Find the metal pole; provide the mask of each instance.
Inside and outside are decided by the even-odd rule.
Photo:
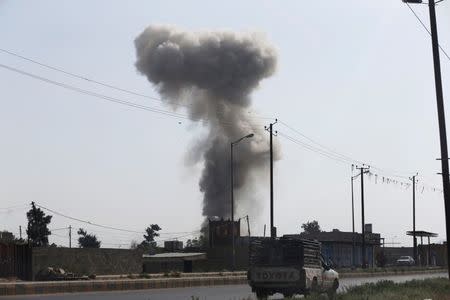
[[[365,241],[365,224],[364,205],[364,168],[362,167],[360,168],[361,184],[361,204],[362,224],[362,268],[366,268],[366,260]]]
[[[352,175],[351,180],[351,191],[352,209],[352,266],[355,267],[355,228],[354,209],[354,199],[353,182],[354,178]]]
[[[412,177],[413,181],[413,255],[415,263],[416,265],[417,257],[417,246],[416,233],[416,229],[415,212],[415,193],[416,185],[415,187],[416,179],[416,175],[415,175]]]
[[[449,171],[448,154],[446,130],[444,105],[441,74],[438,37],[435,6],[435,0],[429,0],[430,25],[431,29],[432,43],[434,67],[435,82],[437,106],[440,137],[441,159],[442,177],[443,183],[444,199],[446,222],[446,231],[447,245],[450,245],[450,201],[450,184]],[[447,251],[448,273],[450,279],[450,246],[448,246]]]
[[[231,184],[231,213],[232,233],[232,270],[234,273],[235,269],[235,238],[234,229],[235,231],[234,224],[234,180],[233,175],[234,171],[233,164],[233,143],[231,143],[231,160],[230,164],[231,168],[231,174],[230,178]]]
[[[73,243],[71,243],[72,235],[72,227],[70,224],[69,229],[69,248],[71,248],[71,244]]]
[[[276,237],[276,234],[274,226],[273,215],[273,133],[272,135],[273,124],[271,123],[269,128],[270,138],[270,217],[271,237],[274,238]]]

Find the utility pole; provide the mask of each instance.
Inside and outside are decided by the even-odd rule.
[[[361,184],[361,207],[362,227],[362,250],[361,248],[362,256],[362,268],[366,268],[366,261],[365,232],[365,219],[364,198],[364,173],[368,172],[369,167],[364,167],[364,164],[362,167],[358,167],[356,168],[360,170]]]
[[[354,208],[354,198],[353,181],[356,177],[357,176],[352,176],[351,179],[351,191],[352,209],[352,266],[354,269],[355,265],[355,242],[355,227]]]
[[[234,166],[233,159],[233,149],[234,143],[231,143],[231,160],[230,164],[231,170],[230,178],[231,182],[231,218],[232,248],[232,267],[231,269],[233,273],[235,270],[235,248],[234,219],[234,174],[233,176],[234,171],[233,164]]]
[[[72,234],[72,227],[70,224],[69,229],[69,248],[71,248],[71,244]]]
[[[249,240],[251,236],[250,227],[249,220],[249,216],[248,215],[246,217],[248,230],[248,234]]]
[[[273,214],[273,161],[273,125],[277,124],[277,120],[276,118],[274,123],[270,123],[269,128],[265,127],[265,129],[269,131],[270,137],[270,228],[271,238],[276,238],[277,234],[276,232],[276,228],[274,225]]]
[[[432,42],[434,67],[436,94],[438,117],[440,136],[441,160],[442,176],[443,181],[444,199],[446,222],[447,245],[450,244],[449,235],[450,237],[450,189],[449,166],[448,158],[447,137],[446,132],[445,115],[443,95],[441,73],[440,65],[439,48],[436,17],[435,6],[435,0],[429,0],[430,25],[432,36]],[[447,252],[448,272],[450,277],[450,247],[448,246],[447,247]]]
[[[22,239],[22,229],[20,224],[19,226],[19,235],[21,241]]]
[[[438,36],[435,6],[436,5],[436,0],[428,0],[429,9],[432,46],[434,69],[435,85],[438,119],[440,139],[442,179],[443,183],[444,200],[446,224],[446,236],[447,244],[450,245],[450,182],[449,169],[448,154],[446,128],[444,104],[441,73]],[[450,279],[450,247],[447,246],[447,251],[448,273]],[[410,3],[422,3],[422,0],[403,0],[403,2]],[[437,1],[437,2],[441,2],[442,0]]]
[[[415,264],[417,264],[417,246],[416,231],[415,212],[415,198],[416,182],[416,178],[417,174],[411,177],[410,179],[412,180],[413,184],[412,183],[413,193],[413,256]]]

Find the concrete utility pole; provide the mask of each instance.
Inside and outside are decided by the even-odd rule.
[[[361,248],[362,256],[362,268],[366,268],[366,261],[365,232],[365,219],[364,198],[364,173],[368,172],[369,167],[364,167],[364,164],[362,167],[358,167],[356,168],[360,170],[361,184],[361,207],[362,227],[362,250]]]
[[[277,124],[277,120],[276,118],[274,123],[270,123],[269,128],[265,127],[265,129],[269,131],[270,137],[270,228],[271,238],[276,238],[277,234],[276,232],[276,228],[274,225],[273,214],[274,216],[273,210],[274,212],[273,203],[273,125]]]
[[[417,246],[416,231],[415,212],[415,199],[416,181],[416,176],[418,175],[414,175],[411,179],[413,183],[412,188],[413,186],[413,256],[415,264],[417,264]]]
[[[354,208],[354,194],[353,183],[354,179],[359,175],[355,176],[352,176],[351,179],[351,189],[352,215],[352,266],[354,269],[356,260],[355,258],[356,254],[355,245],[355,227]]]
[[[446,223],[447,256],[449,279],[450,277],[450,218],[450,181],[449,170],[448,153],[444,105],[442,84],[440,62],[438,37],[435,6],[437,5],[435,0],[429,0],[428,3],[429,7],[430,23],[432,46],[434,69],[435,85],[437,106],[440,140],[441,158],[441,164],[443,185],[444,199]],[[403,0],[403,2],[410,3],[422,3],[422,0]],[[436,2],[440,2],[443,0],[440,0]]]
[[[71,243],[72,235],[72,227],[70,224],[69,229],[69,248],[71,248],[71,244],[73,243]]]

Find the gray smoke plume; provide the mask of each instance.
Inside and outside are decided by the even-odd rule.
[[[272,75],[275,70],[277,59],[275,50],[258,34],[237,34],[230,32],[185,32],[172,27],[160,26],[149,26],[135,40],[137,57],[136,68],[154,84],[163,99],[174,109],[181,107],[186,108],[190,118],[197,121],[202,121],[208,129],[208,135],[193,146],[189,154],[191,159],[204,161],[204,167],[199,185],[204,195],[203,204],[203,216],[230,217],[230,143],[250,133],[256,134],[253,138],[242,142],[236,147],[234,161],[235,170],[234,189],[239,193],[239,201],[254,201],[249,192],[255,184],[254,178],[268,165],[268,135],[260,125],[256,126],[249,116],[250,94],[259,84],[261,80]]]

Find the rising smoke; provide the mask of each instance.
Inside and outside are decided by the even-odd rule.
[[[272,75],[275,71],[277,59],[275,50],[258,34],[238,34],[230,32],[185,32],[173,27],[161,26],[149,26],[135,40],[137,58],[136,67],[157,89],[163,99],[174,109],[181,107],[186,108],[190,118],[197,121],[202,121],[208,129],[208,135],[202,140],[197,142],[190,151],[189,157],[199,159],[204,165],[199,185],[204,196],[203,203],[203,216],[208,217],[217,216],[227,218],[230,214],[230,143],[250,133],[256,134],[252,139],[241,142],[236,148],[234,160],[235,171],[234,188],[239,194],[239,201],[255,201],[250,192],[255,185],[254,177],[268,166],[268,135],[260,125],[255,125],[253,120],[249,115],[249,108],[251,104],[250,94],[259,84],[261,80]]]

